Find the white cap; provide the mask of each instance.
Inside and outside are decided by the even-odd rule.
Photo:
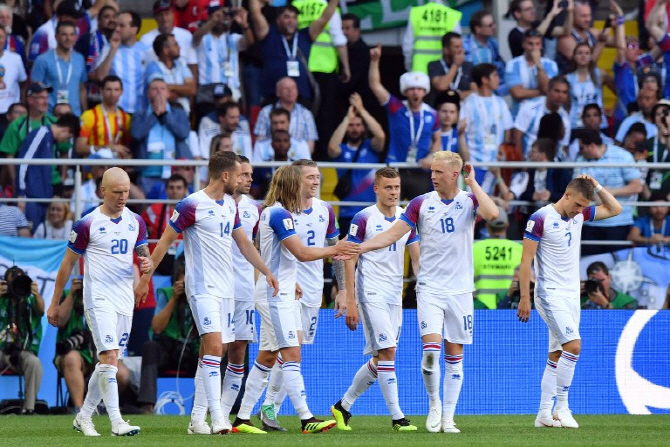
[[[430,80],[427,74],[421,72],[415,71],[411,71],[403,74],[400,78],[400,90],[403,95],[407,89],[414,88],[421,88],[425,90],[427,95],[430,91]]]

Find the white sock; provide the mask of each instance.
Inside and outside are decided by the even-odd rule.
[[[220,369],[221,357],[210,355],[204,355],[201,360],[202,366],[202,379],[212,422],[218,421],[222,418],[221,401],[221,386]]]
[[[379,383],[388,408],[393,420],[397,420],[405,417],[401,410],[399,404],[397,381],[395,370],[394,361],[378,361],[377,368]]]
[[[462,363],[463,355],[449,355],[445,354],[444,357],[446,363],[444,383],[443,386],[443,394],[444,398],[442,418],[445,421],[452,422],[463,382],[463,365]]]
[[[568,408],[568,393],[573,379],[575,368],[579,355],[573,354],[567,351],[563,351],[556,367],[556,409]]]
[[[274,401],[275,416],[276,414],[277,416],[280,412],[281,407],[284,401],[287,396],[287,392],[285,387],[282,383],[282,386],[279,391],[275,394]]]
[[[360,367],[355,376],[350,386],[343,397],[341,403],[342,407],[346,410],[349,411],[354,402],[377,380],[378,375],[377,368],[372,359],[371,359]]]
[[[100,362],[95,367],[95,368],[89,379],[87,392],[84,403],[79,413],[81,418],[90,420],[92,417],[102,399],[99,383],[99,370]]]
[[[265,395],[265,399],[262,404],[264,406],[270,405],[274,405],[276,396],[280,391],[283,386],[284,381],[281,368],[283,363],[283,359],[281,358],[281,354],[278,354],[277,359],[271,370],[270,378],[268,386]]]
[[[290,362],[286,361],[282,366],[285,387],[297,414],[302,421],[313,417],[312,413],[309,410],[307,403],[303,377],[301,374],[301,367],[300,362]]]
[[[202,377],[203,372],[202,359],[199,359],[194,381],[195,383],[195,390],[194,401],[191,416],[191,421],[201,424],[205,422],[208,409],[207,396],[205,392],[204,383]]]
[[[540,414],[545,417],[550,417],[556,393],[556,369],[557,363],[547,359],[547,362],[544,373],[542,378],[541,387]]]
[[[118,369],[116,366],[105,364],[98,364],[98,378],[99,388],[109,417],[113,427],[122,420],[122,417],[119,408],[119,403],[118,386],[116,376]]]
[[[440,401],[440,395],[439,390],[441,375],[439,357],[441,349],[441,344],[436,342],[432,342],[428,343],[423,343],[423,353],[421,366],[424,383],[429,397],[430,407],[436,406]]]
[[[228,419],[232,408],[240,391],[244,373],[244,365],[238,365],[229,363],[227,366],[222,386],[221,403],[222,412],[224,418]]]
[[[268,382],[268,376],[270,373],[271,369],[264,366],[257,362],[255,362],[248,375],[245,386],[245,390],[240,408],[237,415],[238,419],[248,420],[250,419],[250,415],[253,408],[260,398]]]

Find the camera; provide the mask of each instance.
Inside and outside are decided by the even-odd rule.
[[[5,281],[7,281],[7,291],[9,296],[18,299],[24,299],[32,295],[32,280],[29,276],[25,274],[24,270],[16,266],[13,266],[6,270],[4,277]]]
[[[60,342],[56,343],[56,355],[64,355],[68,353],[73,350],[78,350],[84,345],[88,343],[89,339],[89,334],[83,331],[79,330],[75,330],[70,337]]]
[[[586,295],[593,293],[597,291],[599,291],[604,295],[605,295],[605,291],[602,285],[601,281],[602,280],[589,278],[589,279],[584,282],[584,291]]]

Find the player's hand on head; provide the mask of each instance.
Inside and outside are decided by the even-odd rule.
[[[585,179],[591,182],[591,183],[595,188],[598,184],[598,183],[594,178],[587,174],[581,174],[576,178],[580,178]]]
[[[466,185],[470,186],[475,181],[474,170],[473,166],[469,163],[465,163],[463,167],[464,176],[464,180],[466,184]]]

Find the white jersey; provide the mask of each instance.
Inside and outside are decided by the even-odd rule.
[[[241,226],[236,203],[230,195],[224,195],[223,201],[215,201],[201,190],[190,195],[177,204],[169,223],[172,228],[179,233],[184,233],[184,249],[186,270],[185,281],[186,294],[190,298],[200,295],[208,295],[223,298],[234,298],[232,250],[232,232]]]
[[[274,299],[278,298],[282,301],[293,301],[295,297],[295,286],[297,274],[297,259],[281,242],[289,237],[296,236],[292,215],[278,203],[263,210],[258,223],[258,232],[260,243],[260,255],[265,264],[279,281],[279,293]],[[259,275],[256,285],[255,296],[255,301],[265,301],[273,295],[273,290],[268,286],[264,275]]]
[[[418,242],[418,238],[414,229],[402,237],[395,243],[387,247],[361,254],[359,258],[356,274],[356,287],[358,301],[363,303],[374,302],[380,302],[401,306],[402,302],[405,252],[404,246]],[[378,234],[390,228],[403,213],[403,209],[397,206],[394,218],[386,218],[375,204],[360,211],[353,217],[349,231],[348,240],[354,243],[360,243],[373,238]]]
[[[417,280],[417,287],[438,295],[456,295],[474,291],[474,275],[473,252],[474,226],[478,202],[474,194],[460,190],[453,200],[442,200],[436,191],[415,197],[408,205],[401,219],[418,232],[420,243],[420,259]]]
[[[561,217],[551,203],[541,208],[530,216],[524,235],[525,238],[538,242],[538,246],[535,258],[535,271],[537,276],[535,297],[562,296],[569,298],[579,297],[580,292],[580,280],[579,263],[582,227],[585,220],[593,221],[595,217],[595,207],[586,207],[583,212],[572,219]]]
[[[133,259],[134,249],[147,244],[147,231],[145,222],[140,216],[125,208],[119,218],[113,219],[102,213],[99,207],[75,223],[69,241],[68,248],[78,254],[84,256],[84,271],[83,288],[84,304],[86,309],[97,308],[110,308],[123,315],[132,316],[134,307],[133,274]]]
[[[234,240],[233,241],[233,264],[235,279],[235,292],[234,296],[236,301],[254,301],[254,266],[243,256]],[[261,210],[257,203],[244,194],[237,205],[238,209],[238,214],[243,228],[248,238],[253,240],[257,227]]]
[[[322,247],[327,246],[326,239],[339,238],[339,227],[333,209],[329,203],[313,197],[311,209],[304,210],[299,214],[292,214],[295,230],[304,245],[308,247]],[[304,262],[299,262],[297,268],[297,281],[300,285],[303,292],[301,303],[309,307],[321,307],[324,283],[323,272],[323,258],[314,261]]]

